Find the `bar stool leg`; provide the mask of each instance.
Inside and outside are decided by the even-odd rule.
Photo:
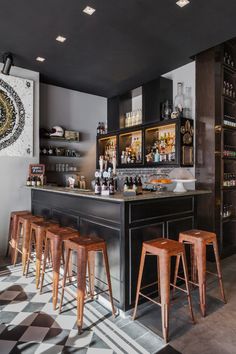
[[[30,227],[25,225],[22,227],[24,228],[23,231],[24,232],[23,239],[22,256],[22,269],[23,275],[25,275],[26,269],[27,258],[29,247],[29,243]]]
[[[217,271],[218,275],[219,283],[221,294],[222,299],[225,304],[226,302],[225,294],[224,290],[222,278],[222,275],[220,263],[219,254],[217,240],[215,240],[214,242],[213,240],[213,245],[214,251],[216,262]]]
[[[33,232],[35,235],[35,231],[32,227],[31,225],[30,229],[29,240],[28,252],[27,254],[26,269],[25,276],[27,277],[28,275],[30,260],[31,255],[32,251],[32,240]]]
[[[162,282],[161,301],[162,321],[162,327],[163,335],[165,343],[169,342],[168,341],[169,321],[169,313],[170,293],[170,258],[169,256],[164,254],[165,255],[160,256],[160,261],[159,259],[160,267],[160,272],[162,275]]]
[[[93,251],[89,251],[88,256],[88,265],[89,283],[89,288],[90,296],[93,301],[94,298],[94,289],[95,271],[95,252]]]
[[[86,287],[86,278],[87,258],[87,252],[83,247],[78,250],[77,255],[77,266],[79,270],[77,274],[77,324],[79,333],[81,333],[83,325],[83,321],[84,303],[84,299]]]
[[[54,238],[56,239],[50,240],[52,256],[53,274],[53,306],[54,310],[56,310],[58,299],[59,275],[60,277],[60,267],[62,255],[62,244],[61,240]]]
[[[110,301],[112,309],[112,313],[114,317],[116,312],[113,301],[112,289],[111,282],[109,266],[108,256],[107,254],[107,250],[106,246],[104,247],[103,248],[103,259],[105,267],[107,280],[109,292]]]
[[[202,242],[198,242],[196,246],[197,258],[197,265],[199,284],[199,289],[200,305],[202,316],[205,317],[206,313],[206,246]]]
[[[175,291],[175,287],[177,282],[177,278],[179,270],[180,260],[180,255],[177,255],[176,257],[176,261],[175,270],[173,283],[174,285],[172,292],[172,297],[174,298]]]
[[[18,221],[17,230],[15,245],[13,257],[13,262],[12,262],[14,266],[16,265],[18,254],[18,246],[21,233],[22,224],[19,222]]]
[[[158,285],[158,299],[160,303],[161,296],[161,292],[160,277],[160,267],[159,262],[159,258],[157,255],[157,273],[158,281],[157,279]]]
[[[12,251],[12,248],[9,243],[10,243],[11,239],[12,241],[13,230],[14,232],[13,228],[14,229],[13,217],[10,217],[9,229],[8,238],[8,242],[7,246],[6,257],[8,257],[10,252],[11,255]]]
[[[67,275],[70,259],[71,254],[71,250],[68,248],[66,248],[66,257],[65,261],[64,272],[62,284],[61,297],[59,307],[59,312],[60,314],[63,302],[64,296],[64,292],[66,281]]]
[[[182,260],[183,268],[184,272],[185,282],[187,293],[188,302],[189,306],[190,315],[193,323],[195,323],[193,311],[192,304],[191,296],[190,292],[189,281],[188,282],[189,278],[187,264],[186,256],[185,251],[184,251],[181,256]]]
[[[143,271],[145,262],[146,252],[143,246],[142,249],[142,250],[140,263],[138,279],[137,284],[136,297],[134,310],[132,318],[134,321],[136,317],[138,303],[140,290],[141,286]]]
[[[46,263],[49,256],[49,241],[46,237],[45,242],[44,257],[42,271],[41,281],[40,290],[40,295],[42,292],[44,280],[44,278],[46,267]]]
[[[43,245],[45,238],[45,231],[39,230],[38,229],[36,236],[36,286],[37,290],[39,287],[41,274],[41,267],[43,251]]]

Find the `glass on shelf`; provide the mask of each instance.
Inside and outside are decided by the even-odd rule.
[[[140,109],[135,110],[130,112],[127,112],[125,116],[125,127],[131,127],[133,126],[142,124],[142,110]]]
[[[120,161],[122,165],[134,164],[138,164],[142,163],[142,131],[136,131],[134,132],[126,133],[120,135]]]
[[[176,161],[176,153],[175,149],[176,137],[176,124],[169,124],[167,125],[154,127],[146,129],[145,134],[145,158],[147,163],[168,163],[172,162],[172,163]]]
[[[105,162],[106,160],[108,164],[112,164],[113,158],[117,153],[117,137],[115,136],[112,136],[108,137],[100,138],[98,141],[98,150],[99,156],[104,156]]]

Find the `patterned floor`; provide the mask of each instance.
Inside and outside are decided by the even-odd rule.
[[[95,301],[87,303],[85,307],[84,326],[84,332],[80,335],[78,335],[76,324],[76,304],[73,299],[69,294],[65,294],[65,302],[68,302],[61,314],[53,310],[52,305],[52,294],[50,285],[45,287],[41,296],[35,288],[35,279],[32,271],[28,278],[22,277],[21,267],[3,266],[0,270],[0,354],[33,353],[58,354],[58,353],[101,354],[126,353],[133,354],[147,354],[156,353],[164,347],[162,340],[156,335],[147,329],[137,321],[133,322],[129,318],[123,319],[119,316],[113,320],[109,311],[105,308]],[[45,284],[51,281],[46,276]]]

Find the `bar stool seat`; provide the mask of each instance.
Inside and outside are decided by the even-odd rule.
[[[194,229],[179,233],[179,242],[192,245],[193,249],[193,274],[195,274],[197,269],[198,283],[195,278],[190,282],[199,287],[200,307],[202,316],[206,316],[206,273],[210,273],[218,277],[221,294],[222,299],[225,304],[226,301],[223,284],[219,253],[218,250],[217,238],[215,233],[201,230]],[[208,272],[206,269],[206,246],[213,246],[216,261],[217,273]],[[177,278],[182,278],[177,276],[176,275],[174,283],[176,283]]]
[[[33,245],[35,248],[36,258],[35,262],[36,270],[36,288],[40,287],[39,286],[41,274],[41,267],[43,251],[45,243],[46,233],[48,229],[54,230],[59,228],[60,227],[58,223],[52,220],[48,220],[44,221],[32,222],[30,228],[29,249],[29,251],[27,257],[27,265],[26,276],[28,275],[29,265],[30,261],[33,261],[31,257],[32,249]]]
[[[134,320],[136,316],[139,296],[141,296],[156,304],[161,306],[162,320],[162,328],[163,336],[166,343],[168,341],[169,319],[170,293],[170,285],[179,289],[187,294],[188,301],[191,318],[194,323],[194,319],[188,280],[188,272],[185,252],[184,245],[176,241],[162,238],[157,239],[152,240],[145,242],[143,242],[137,286],[135,306],[134,308],[133,319]],[[145,261],[146,256],[157,256],[158,258],[157,265],[158,263],[158,291],[161,302],[154,300],[147,295],[140,291],[156,283],[149,284],[142,288],[141,285]],[[184,277],[185,282],[186,290],[176,286],[176,285],[170,283],[170,277],[171,259],[172,255],[177,257],[178,268],[181,258],[183,266],[185,278]]]
[[[113,302],[112,290],[111,283],[109,266],[106,243],[104,240],[96,236],[81,236],[64,241],[66,253],[65,267],[63,280],[62,287],[62,291],[60,305],[59,310],[61,311],[62,306],[63,302],[64,293],[69,262],[72,250],[77,252],[77,324],[79,333],[81,333],[83,324],[83,319],[84,305],[86,286],[86,274],[87,266],[88,264],[89,278],[90,292],[91,298],[93,298],[94,292],[94,280],[95,252],[102,252],[105,269],[106,273],[108,289],[99,291],[99,293],[109,292],[109,294],[112,311],[113,316],[115,316],[115,308]]]
[[[11,257],[11,261],[13,264],[14,258],[14,250],[16,246],[16,242],[17,228],[19,217],[22,215],[30,214],[32,213],[28,210],[25,210],[21,211],[12,211],[10,215],[9,231],[8,240],[8,245],[6,255],[7,256],[9,255],[9,251],[10,251]]]
[[[30,226],[32,222],[41,221],[45,220],[44,219],[44,218],[40,216],[35,216],[31,214],[27,214],[23,215],[20,215],[18,219],[17,230],[15,247],[14,262],[13,260],[14,265],[16,264],[18,253],[19,251],[22,255],[22,263],[23,275],[25,275],[26,267],[27,257],[29,246],[29,244]],[[20,243],[21,239],[22,241],[22,246]],[[22,233],[22,238],[21,236]]]
[[[53,283],[53,306],[54,310],[56,309],[58,300],[58,289],[59,285],[60,267],[62,261],[64,264],[63,245],[63,241],[64,241],[73,237],[79,237],[79,232],[73,228],[65,227],[60,227],[58,228],[50,228],[46,230],[45,247],[43,265],[41,280],[40,293],[42,293],[45,272],[46,270],[47,259],[49,258],[49,254],[51,251],[52,259]]]

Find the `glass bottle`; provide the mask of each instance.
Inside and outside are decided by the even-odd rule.
[[[184,98],[184,106],[183,113],[185,118],[190,118],[188,119],[192,118],[192,102],[191,91],[191,87],[186,87],[186,94]]]
[[[183,87],[183,83],[179,82],[178,84],[177,82],[177,95],[175,96],[174,103],[174,110],[179,113],[179,116],[182,116],[183,112],[184,102]]]

